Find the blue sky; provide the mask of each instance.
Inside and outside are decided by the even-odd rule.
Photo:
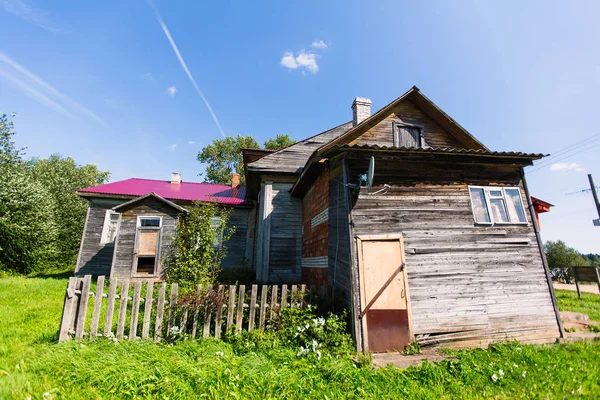
[[[579,145],[530,169],[528,176],[531,193],[556,205],[551,212],[541,216],[544,240],[562,240],[584,252],[600,252],[600,228],[592,226],[592,219],[597,217],[591,194],[568,194],[588,187],[586,173],[594,173],[600,182],[600,130],[596,123],[600,85],[600,53],[598,49],[600,3],[578,1],[574,7],[564,2],[482,2],[478,1],[378,2],[190,2],[155,0],[155,6],[190,73],[214,113],[214,118],[184,69],[151,6],[144,0],[90,2],[76,1],[0,0],[0,112],[16,112],[17,144],[28,147],[28,155],[44,157],[57,152],[112,172],[112,181],[134,176],[167,180],[173,170],[181,172],[184,180],[196,180],[203,167],[195,158],[202,146],[224,135],[251,134],[260,142],[284,132],[299,140],[351,119],[350,105],[355,96],[371,97],[375,111],[415,85],[491,149],[553,153],[586,139]]]

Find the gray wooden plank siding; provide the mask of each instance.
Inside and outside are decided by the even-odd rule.
[[[315,150],[346,132],[352,127],[352,122],[348,122],[307,139],[299,142],[289,147],[268,155],[252,163],[248,164],[247,168],[251,171],[299,174],[302,170],[309,158]]]
[[[345,186],[341,157],[334,161],[330,164],[329,201],[328,238],[328,282],[338,291],[344,294],[344,303],[347,307],[351,307],[352,292],[351,275],[350,242],[350,238],[348,220],[347,187]]]
[[[481,345],[495,339],[509,337],[527,341],[550,341],[560,335],[534,231],[528,214],[529,225],[478,226],[474,224],[467,184],[440,181],[424,183],[405,182],[398,173],[395,178],[387,175],[387,183],[393,186],[385,195],[368,195],[364,192],[355,198],[352,212],[354,235],[401,233],[404,239],[414,332],[418,340],[424,343],[441,334],[464,332],[463,342],[471,340],[473,345]],[[462,180],[468,182],[470,178],[502,185],[520,185],[519,168],[515,168],[510,182],[496,181],[493,175],[485,177],[474,171],[462,171]],[[410,171],[410,167],[388,161],[382,170]],[[356,176],[367,164],[355,164],[350,176]],[[447,165],[447,169],[457,171],[459,167]],[[422,170],[428,170],[428,165],[421,165]]]
[[[250,210],[249,208],[234,208],[229,220],[228,226],[233,226],[236,228],[234,233],[228,241],[223,244],[227,249],[227,255],[221,264],[221,268],[226,269],[238,268],[246,266],[245,264],[246,256],[246,249],[248,237],[248,225]]]
[[[91,275],[109,275],[112,261],[114,248],[114,243],[101,244],[101,238],[106,212],[123,201],[114,201],[95,199],[89,202],[89,207],[84,231],[82,235],[82,240],[78,262],[75,272],[76,276]]]
[[[134,204],[129,208],[122,211],[119,228],[119,232],[116,243],[116,250],[111,272],[111,278],[128,279],[132,278],[137,219],[138,216],[162,216],[162,225],[160,239],[160,253],[158,259],[159,266],[158,271],[157,278],[161,278],[162,268],[162,262],[175,231],[176,223],[179,215],[178,211],[164,203],[153,198],[149,198]]]

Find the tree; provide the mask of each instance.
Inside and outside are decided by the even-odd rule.
[[[225,243],[235,231],[235,227],[227,227],[232,210],[227,207],[222,207],[215,203],[201,203],[196,201],[188,209],[188,213],[181,216],[176,227],[176,231],[168,250],[164,265],[164,274],[167,282],[178,283],[184,293],[189,293],[195,290],[198,284],[204,285],[215,282],[222,261],[226,255],[227,249],[223,244],[220,249],[214,246],[222,235],[221,243]]]
[[[231,184],[231,177],[232,173],[238,173],[241,177],[241,183],[244,184],[245,180],[241,149],[246,148],[260,148],[258,142],[251,136],[243,136],[239,135],[236,137],[227,137],[223,139],[217,139],[202,149],[197,156],[198,161],[207,164],[204,175],[205,181],[210,183]],[[267,140],[264,144],[266,149],[277,150],[291,145],[295,143],[287,134],[279,134],[275,138]]]
[[[13,138],[15,134],[13,122],[8,120],[7,114],[0,114],[0,164],[13,164],[21,161],[21,157],[25,149],[23,148],[19,149],[15,147],[15,142]]]
[[[107,182],[111,172],[101,171],[94,164],[82,165],[77,165],[72,157],[64,158],[57,154],[53,154],[47,159],[31,159],[30,164],[33,179],[47,188],[49,196],[54,200],[52,210],[53,217],[57,228],[56,246],[59,252],[56,262],[69,265],[75,263],[78,252],[87,210],[87,202],[76,194],[77,190],[87,187],[99,185]]]
[[[296,141],[290,138],[288,134],[278,134],[275,138],[265,141],[264,146],[265,149],[275,150],[279,150],[290,146],[296,143]]]
[[[575,266],[581,266],[590,265],[588,260],[585,259],[578,251],[571,247],[567,246],[564,242],[559,240],[560,241],[547,241],[544,247],[549,268],[554,279],[560,280],[570,284],[573,278],[570,267]]]
[[[242,182],[244,184],[243,164],[241,152],[241,148],[258,148],[259,146],[255,139],[250,136],[243,136],[239,135],[236,137],[229,136],[223,139],[217,139],[205,147],[199,152],[197,157],[198,161],[208,164],[205,170],[205,181],[210,183],[231,184],[231,176],[234,172],[240,174]]]

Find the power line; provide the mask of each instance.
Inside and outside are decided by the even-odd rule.
[[[535,168],[532,169],[527,171],[527,173],[531,173],[537,171],[546,167],[552,164],[563,160],[592,149],[597,146],[599,144],[595,144],[591,146],[581,150],[575,152],[571,154],[568,154],[563,157],[556,159],[548,160],[550,161],[543,164],[534,165]]]
[[[544,160],[535,166],[539,166],[542,164],[552,163],[556,157],[563,155],[567,153],[570,153],[582,147],[587,146],[591,144],[600,138],[600,133],[592,136],[561,149]]]

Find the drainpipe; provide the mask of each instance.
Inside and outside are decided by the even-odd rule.
[[[544,268],[555,314],[559,329],[561,338],[565,337],[564,331],[557,303],[553,285],[549,268],[545,253],[543,248],[543,244],[535,215],[534,208],[528,188],[525,176],[524,168],[521,168],[521,174],[522,182],[526,196],[529,210],[535,233]]]

